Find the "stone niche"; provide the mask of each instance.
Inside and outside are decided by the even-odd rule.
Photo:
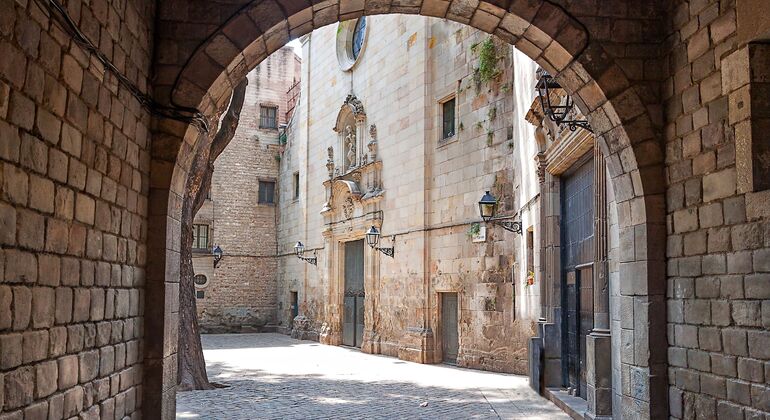
[[[382,184],[382,161],[377,158],[377,130],[374,124],[367,128],[367,119],[362,102],[353,95],[348,95],[340,109],[333,131],[338,135],[336,145],[327,148],[327,162],[328,178],[324,183],[327,199],[321,211],[327,223],[353,219],[355,213],[377,210],[376,205],[384,195]]]
[[[382,212],[380,204],[385,192],[382,183],[382,162],[377,155],[377,130],[374,124],[369,126],[362,102],[353,95],[348,95],[341,107],[333,130],[338,136],[334,145],[327,148],[327,162],[328,178],[323,182],[326,200],[321,210],[325,225],[323,231],[325,246],[329,251],[326,265],[322,268],[329,279],[325,311],[327,315],[319,335],[319,342],[338,346],[342,341],[342,323],[344,292],[344,242],[364,239],[366,231],[372,226],[382,227]],[[366,292],[364,307],[364,329],[362,350],[369,353],[380,353],[380,345],[375,323],[377,302],[375,302],[378,273],[376,260],[380,255],[365,246],[364,263],[364,285]]]

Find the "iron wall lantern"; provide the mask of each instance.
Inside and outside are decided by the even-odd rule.
[[[366,240],[369,246],[373,249],[375,249],[392,258],[394,258],[394,247],[377,247],[381,235],[379,231],[375,226],[371,226],[369,230],[366,233]],[[395,234],[392,238],[392,243],[395,244]]]
[[[550,75],[547,72],[543,71],[541,76],[536,85],[539,101],[544,112],[550,120],[559,125],[566,124],[572,132],[579,127],[593,133],[589,123],[585,120],[570,120],[569,118],[574,107],[574,102],[569,94],[563,93],[563,102],[554,105],[551,100],[551,93],[556,90],[563,90],[559,83]]]
[[[298,258],[312,265],[317,266],[317,258],[314,250],[313,257],[304,257],[305,247],[299,240],[294,247],[295,253]]]
[[[212,250],[212,254],[214,259],[214,263],[213,264],[214,268],[217,268],[223,256],[223,251],[219,245],[216,245]]]
[[[501,226],[506,230],[512,232],[522,234],[522,223],[519,221],[512,221],[495,217],[497,211],[498,203],[495,197],[487,190],[479,202],[479,209],[482,220],[486,223],[494,223]]]

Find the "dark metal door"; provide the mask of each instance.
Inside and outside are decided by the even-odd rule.
[[[441,305],[442,312],[441,317],[442,327],[443,358],[444,362],[455,364],[456,362],[459,348],[458,327],[458,302],[456,293],[441,293],[442,300]]]
[[[562,190],[562,224],[561,228],[562,248],[562,306],[563,310],[562,323],[562,364],[564,385],[575,389],[579,395],[585,398],[586,383],[585,372],[585,338],[593,326],[593,280],[592,275],[594,228],[593,160],[589,160],[563,179]]]
[[[364,272],[363,255],[364,245],[363,240],[358,240],[345,243],[344,303],[343,326],[343,344],[349,346],[360,347],[362,343],[364,323],[364,299],[365,295],[364,286]]]
[[[290,292],[291,294],[291,308],[290,306],[291,313],[291,317],[290,324],[294,325],[293,324],[294,319],[299,315],[298,300],[298,292]]]

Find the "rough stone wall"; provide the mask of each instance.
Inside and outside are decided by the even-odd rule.
[[[146,257],[147,197],[149,182],[149,115],[136,99],[52,21],[38,2],[1,0],[0,9],[0,211],[0,417],[17,418],[139,418],[141,406],[144,266]],[[154,1],[70,2],[65,5],[68,13],[85,34],[142,92],[147,90],[150,63]]]
[[[462,366],[500,371],[523,373],[527,369],[526,340],[533,334],[536,315],[527,303],[535,289],[524,286],[526,277],[522,275],[522,236],[491,225],[486,226],[487,241],[475,244],[468,233],[472,223],[480,220],[477,202],[485,190],[490,190],[500,201],[500,215],[514,215],[529,199],[523,195],[520,173],[514,173],[515,152],[519,152],[523,161],[527,143],[534,143],[531,129],[514,134],[514,120],[529,103],[516,104],[517,83],[534,84],[534,78],[520,82],[515,76],[513,48],[495,39],[495,53],[500,74],[494,81],[478,83],[474,78],[474,69],[478,68],[480,49],[489,36],[467,26],[429,19],[429,44],[430,93],[433,104],[427,104],[429,125],[424,140],[430,147],[426,163],[429,178],[427,195],[429,264],[431,280],[430,299],[435,310],[432,328],[441,332],[438,292],[458,292],[460,307],[459,324],[460,345],[457,363]],[[456,135],[448,140],[441,140],[441,114],[437,103],[449,93],[454,93],[458,111]],[[535,63],[527,59],[518,64],[534,69]],[[532,98],[529,91],[525,102]]]
[[[212,182],[211,197],[196,216],[195,223],[207,224],[210,228],[210,246],[219,245],[225,253],[217,268],[213,268],[213,258],[205,252],[194,256],[196,274],[206,275],[209,281],[205,287],[197,289],[204,292],[204,297],[196,301],[201,329],[206,332],[261,330],[266,326],[275,324],[277,307],[276,275],[278,267],[276,256],[276,204],[258,204],[259,180],[276,182],[275,202],[278,203],[278,171],[282,148],[279,139],[279,129],[260,128],[260,105],[277,106],[278,125],[285,124],[289,89],[299,78],[300,63],[292,47],[285,47],[272,55],[249,73],[249,84],[239,126],[232,141],[216,161]],[[290,195],[292,191],[290,186],[284,190]]]
[[[770,412],[770,331],[770,273],[770,226],[768,208],[770,197],[767,191],[760,193],[740,191],[737,187],[736,164],[736,141],[747,135],[740,130],[742,122],[752,113],[766,113],[748,95],[761,93],[747,88],[749,64],[744,42],[752,39],[739,39],[738,33],[763,33],[768,29],[757,28],[754,16],[743,21],[735,17],[766,14],[763,8],[741,9],[749,2],[733,1],[703,1],[675,2],[671,10],[668,60],[670,73],[663,92],[665,98],[668,232],[668,354],[671,415],[676,418],[759,418]]]
[[[511,46],[499,44],[501,78],[493,83],[483,83],[476,89],[472,70],[478,66],[478,54],[470,49],[487,38],[482,33],[455,23],[421,17],[379,16],[370,18],[367,47],[351,73],[340,71],[335,53],[335,26],[316,30],[305,43],[302,87],[303,97],[297,121],[289,127],[289,142],[281,163],[281,190],[291,187],[291,175],[299,170],[302,189],[298,200],[281,196],[278,240],[281,257],[279,287],[281,325],[287,328],[290,321],[290,292],[299,291],[300,313],[314,321],[317,330],[337,314],[329,294],[338,280],[329,265],[336,263],[330,249],[325,249],[321,233],[325,227],[319,212],[327,198],[321,183],[326,177],[326,147],[336,144],[337,135],[331,130],[345,96],[352,91],[364,104],[368,124],[377,124],[378,154],[383,162],[383,244],[390,247],[389,235],[397,234],[395,260],[367,250],[366,264],[378,264],[377,290],[367,290],[367,296],[374,295],[373,323],[382,354],[404,357],[404,349],[415,345],[409,331],[426,325],[434,331],[440,331],[439,292],[459,292],[460,301],[460,365],[509,372],[526,371],[526,340],[532,333],[533,305],[516,305],[531,298],[530,291],[522,285],[514,285],[514,246],[521,238],[501,230],[489,229],[487,243],[473,243],[467,233],[472,223],[479,220],[477,201],[486,189],[498,189],[506,201],[505,211],[514,214],[520,203],[513,201],[514,177],[512,169],[513,62]],[[447,142],[441,141],[439,101],[454,93],[457,101],[456,136]],[[291,247],[300,239],[310,249],[318,248],[319,267],[310,266],[294,257]],[[441,349],[441,337],[431,337],[430,348]],[[429,355],[427,361],[440,361],[440,353]],[[373,78],[374,70],[386,77]]]

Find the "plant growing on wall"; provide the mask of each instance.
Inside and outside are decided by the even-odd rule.
[[[528,271],[526,280],[525,281],[525,286],[530,286],[534,284],[535,274],[532,270]]]
[[[472,238],[476,236],[480,233],[480,227],[481,227],[480,223],[476,222],[471,224],[468,230],[467,235]]]
[[[489,35],[484,41],[479,44],[477,44],[471,49],[477,51],[479,59],[478,73],[480,82],[486,83],[496,78],[500,73],[498,66],[499,57],[496,45],[493,38]]]

